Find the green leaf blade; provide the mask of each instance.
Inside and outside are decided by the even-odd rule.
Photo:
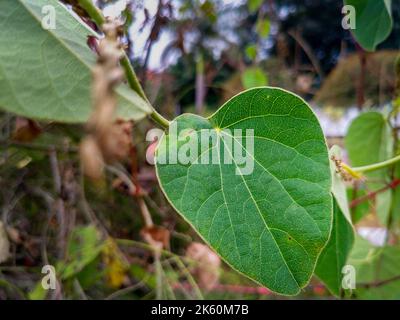
[[[328,243],[319,257],[315,272],[319,279],[324,282],[327,287],[334,295],[339,296],[342,288],[342,276],[343,278],[342,270],[346,263],[354,242],[354,232],[353,228],[341,210],[336,200],[334,200],[333,223],[332,232]]]
[[[376,247],[366,240],[357,235],[348,263],[354,266],[356,273],[356,278],[357,284],[355,294],[358,299],[370,300],[396,300],[400,299],[400,248],[398,245],[390,246]]]
[[[157,174],[162,188],[171,204],[195,229],[208,244],[235,269],[275,292],[288,295],[297,294],[308,282],[314,270],[317,258],[328,240],[332,221],[332,200],[330,192],[331,184],[327,147],[319,124],[310,108],[297,96],[277,88],[256,88],[242,93],[231,99],[212,116],[206,119],[193,115],[183,115],[174,120],[178,128],[178,136],[185,128],[197,132],[207,129],[215,132],[218,138],[207,146],[217,152],[218,164],[162,164],[159,160],[165,156],[170,159],[169,146],[176,144],[176,136],[170,133],[165,135],[157,148],[156,161]],[[254,167],[250,174],[245,174],[233,156],[234,147],[227,145],[224,137],[230,134],[225,129],[255,129],[254,154],[250,153],[241,143],[234,139],[233,145],[240,146],[242,154],[253,155]],[[232,163],[224,163],[227,154]]]
[[[0,107],[8,111],[30,118],[68,122],[83,122],[87,120],[92,110],[91,97],[91,68],[95,65],[96,57],[87,45],[87,36],[98,36],[87,27],[75,16],[56,0],[2,0],[0,4],[0,26],[2,30],[0,37]],[[150,107],[135,93],[126,93],[127,89],[126,85],[121,85],[117,90],[119,108],[118,116],[125,119],[139,120],[150,112]],[[55,8],[56,18],[56,29],[46,30],[42,28],[41,22],[44,16],[41,9],[48,4]]]
[[[351,31],[359,44],[367,51],[375,51],[376,47],[389,36],[393,26],[393,21],[391,11],[391,0],[345,0],[344,4],[353,6],[355,8],[356,16],[356,28]]]
[[[267,76],[260,67],[251,67],[247,69],[246,69],[242,75],[241,78],[242,83],[245,89],[249,89],[254,87],[258,87],[265,86],[268,84],[268,80]]]

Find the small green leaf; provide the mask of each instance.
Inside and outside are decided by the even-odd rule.
[[[352,226],[343,213],[340,208],[337,201],[334,200],[333,221],[333,225],[331,235],[328,243],[319,257],[315,272],[319,279],[324,282],[328,289],[336,296],[340,296],[342,285],[342,276],[343,278],[342,270],[346,263],[354,241],[354,231]]]
[[[344,4],[353,6],[355,9],[356,17],[356,28],[351,31],[359,44],[367,51],[374,51],[377,45],[384,41],[388,37],[392,30],[393,24],[391,10],[391,0],[344,0]]]
[[[266,75],[260,68],[256,67],[251,67],[247,69],[246,69],[242,75],[242,82],[245,89],[249,89],[255,87],[265,86],[268,84],[268,80]]]
[[[250,45],[246,47],[245,51],[246,55],[249,59],[253,61],[257,56],[257,47],[254,45]]]
[[[351,124],[345,139],[345,145],[350,159],[351,165],[355,167],[373,164],[389,159],[393,156],[393,139],[390,126],[382,113],[376,112],[365,112],[356,118]],[[389,215],[392,190],[388,190],[378,194],[376,198],[376,210],[381,223],[386,224]],[[387,168],[364,174],[368,178],[367,183],[371,190],[377,190],[385,186],[390,181]]]
[[[200,7],[201,10],[209,20],[213,23],[215,23],[217,20],[217,15],[215,9],[215,7],[212,1],[206,0]]]
[[[161,139],[156,152],[156,172],[163,191],[172,205],[191,225],[208,244],[231,266],[255,281],[278,293],[289,295],[296,295],[310,280],[318,257],[328,240],[332,222],[331,179],[327,147],[319,122],[309,106],[299,97],[282,89],[265,87],[248,90],[230,99],[214,114],[208,118],[187,114],[177,117],[171,124],[170,129]],[[179,148],[179,154],[192,142],[196,147],[190,151],[191,162],[173,161]],[[243,162],[239,163],[238,154],[250,161],[245,166],[253,169],[245,172]],[[204,132],[212,137],[205,141],[201,138]]]
[[[248,0],[248,7],[250,12],[253,13],[257,11],[259,9],[263,2],[263,0]]]
[[[49,291],[44,288],[42,282],[42,280],[40,280],[35,286],[28,294],[29,301],[30,300],[44,300],[49,292]]]
[[[270,23],[269,19],[265,18],[257,21],[257,33],[258,33],[260,37],[265,38],[269,35],[270,31]]]
[[[64,122],[85,122],[92,111],[91,96],[91,69],[95,63],[97,57],[89,48],[87,44],[88,36],[99,36],[92,31],[75,15],[70,12],[59,2],[55,0],[0,0],[0,7],[0,82],[0,107],[6,110],[26,117]],[[121,85],[117,90],[119,110],[118,116],[127,119],[139,120],[150,112],[150,107],[134,92],[128,89],[125,85]],[[55,8],[55,29],[46,29],[42,27],[42,20],[49,18],[49,11],[41,11],[46,7],[50,9]]]
[[[67,279],[77,274],[93,261],[100,253],[104,244],[101,240],[98,230],[93,226],[88,226],[86,227],[79,227],[75,228],[71,236],[68,246],[67,261],[57,268],[61,274],[62,280]]]

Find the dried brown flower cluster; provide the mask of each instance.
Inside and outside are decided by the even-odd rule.
[[[351,182],[352,181],[354,177],[347,171],[343,162],[341,159],[337,159],[335,156],[331,156],[331,160],[335,163],[336,169],[336,173],[337,173],[341,176],[343,180],[347,182]]]
[[[114,92],[114,88],[123,81],[124,74],[119,62],[123,55],[123,49],[119,39],[122,33],[121,24],[114,20],[109,20],[102,27],[105,37],[99,41],[97,50],[98,52],[98,60],[96,65],[93,70],[93,75],[92,98],[94,110],[88,124],[88,136],[82,141],[80,150],[82,163],[84,172],[88,177],[99,180],[102,176],[105,163],[112,163],[116,161],[120,161],[127,157],[132,146],[131,140],[132,126],[131,122],[115,119],[115,114],[117,103],[117,99]]]

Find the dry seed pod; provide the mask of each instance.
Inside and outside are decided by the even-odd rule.
[[[121,161],[127,157],[132,146],[132,140],[131,136],[132,132],[132,123],[124,121],[117,121],[110,126],[107,132],[98,136],[98,143],[103,155],[104,159],[106,163],[112,163],[116,161]]]
[[[108,20],[102,27],[105,37],[99,41],[97,48],[98,56],[97,63],[93,71],[92,98],[94,109],[88,124],[89,136],[81,143],[81,155],[84,171],[86,175],[94,179],[100,179],[103,173],[104,163],[111,163],[122,160],[128,156],[131,146],[131,141],[132,123],[123,121],[114,121],[117,104],[117,100],[113,90],[115,86],[123,80],[124,74],[119,62],[123,55],[122,47],[119,41],[119,37],[121,34],[121,25],[118,21]]]
[[[83,171],[85,175],[92,179],[96,180],[100,180],[103,176],[104,164],[102,153],[96,141],[93,136],[89,135],[81,142],[80,149],[80,155]]]

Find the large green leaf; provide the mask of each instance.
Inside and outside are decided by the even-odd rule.
[[[96,56],[87,45],[88,36],[97,36],[93,32],[56,0],[0,0],[0,108],[31,118],[69,122],[82,122],[87,120],[92,110],[90,97],[91,77],[91,67],[95,64]],[[147,104],[135,93],[123,85],[117,89],[119,105],[119,117],[138,120],[145,116],[150,110]],[[49,5],[55,7],[56,17],[56,29],[42,29],[42,20],[46,15],[42,13],[42,8]]]
[[[352,5],[355,9],[356,17],[356,28],[351,31],[359,44],[366,50],[370,51],[374,51],[377,45],[384,41],[389,35],[392,29],[393,24],[391,12],[391,0],[345,0],[344,3],[348,5]]]
[[[248,90],[232,98],[208,119],[189,114],[181,115],[172,122],[169,131],[162,138],[156,152],[156,169],[161,186],[166,196],[175,209],[189,222],[206,242],[232,267],[259,283],[278,293],[289,295],[297,294],[308,282],[314,270],[317,259],[328,240],[332,223],[332,212],[331,181],[327,146],[317,118],[309,107],[301,98],[282,89],[262,87]],[[196,145],[189,154],[192,159],[187,165],[180,162],[173,164],[175,149],[184,150],[191,140]],[[238,151],[254,164],[253,170],[245,171],[238,159]],[[205,144],[200,142],[203,131],[213,136]],[[254,138],[254,150],[251,150],[250,138]],[[210,164],[204,163],[211,158],[215,160]],[[244,137],[250,137],[248,142]]]
[[[328,243],[319,257],[315,272],[319,279],[324,282],[327,287],[334,295],[339,296],[341,291],[342,277],[343,277],[342,270],[346,263],[354,241],[354,229],[341,210],[336,200],[334,200],[333,221],[333,225],[331,235]]]
[[[393,153],[393,139],[390,126],[382,113],[376,112],[365,112],[356,118],[351,124],[345,139],[345,144],[352,166],[363,166],[383,161],[392,157]],[[381,223],[386,224],[390,210],[391,196],[391,189],[385,192],[379,193],[376,198],[376,210]],[[390,182],[387,168],[372,172],[366,174],[368,185],[371,190],[376,190],[381,188]]]

